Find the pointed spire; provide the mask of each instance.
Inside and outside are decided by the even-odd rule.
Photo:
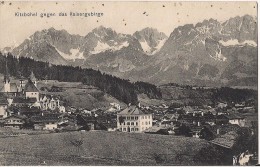
[[[30,75],[30,80],[34,82],[35,81],[37,80],[33,72],[33,70]]]

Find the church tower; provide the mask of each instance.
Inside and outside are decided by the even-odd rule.
[[[33,83],[35,86],[36,88],[37,86],[37,80],[33,72],[33,70],[30,75],[30,79]]]
[[[7,57],[6,60],[6,69],[4,79],[4,92],[10,92],[11,88],[10,83],[10,77],[8,72],[7,61]]]
[[[22,75],[20,71],[19,73],[19,82],[20,80],[19,89],[18,87],[19,92],[23,92],[23,91],[25,87],[25,79]]]

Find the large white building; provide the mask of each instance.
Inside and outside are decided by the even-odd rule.
[[[135,106],[131,106],[118,113],[117,116],[117,128],[119,131],[126,132],[134,132],[139,133],[137,132],[142,132],[147,129],[151,127],[152,127],[152,120],[153,122],[152,114],[148,114],[141,111],[139,107]]]

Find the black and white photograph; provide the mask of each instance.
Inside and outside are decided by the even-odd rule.
[[[64,1],[0,1],[0,166],[254,166],[259,164],[258,124],[258,20],[257,1]]]

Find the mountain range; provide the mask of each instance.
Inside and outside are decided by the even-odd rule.
[[[248,15],[243,16],[238,16],[222,22],[213,19],[205,20],[195,25],[191,24],[176,27],[168,38],[164,33],[152,28],[146,28],[131,35],[127,34],[118,33],[110,28],[101,26],[94,29],[85,36],[75,35],[70,34],[65,30],[56,30],[52,28],[46,30],[38,31],[26,39],[19,46],[12,49],[6,47],[4,51],[9,51],[14,55],[18,57],[29,57],[41,61],[45,61],[56,64],[79,66],[83,68],[90,68],[97,69],[103,72],[134,81],[140,80],[159,85],[160,84],[172,83],[215,86],[257,86],[257,23],[256,18]]]

